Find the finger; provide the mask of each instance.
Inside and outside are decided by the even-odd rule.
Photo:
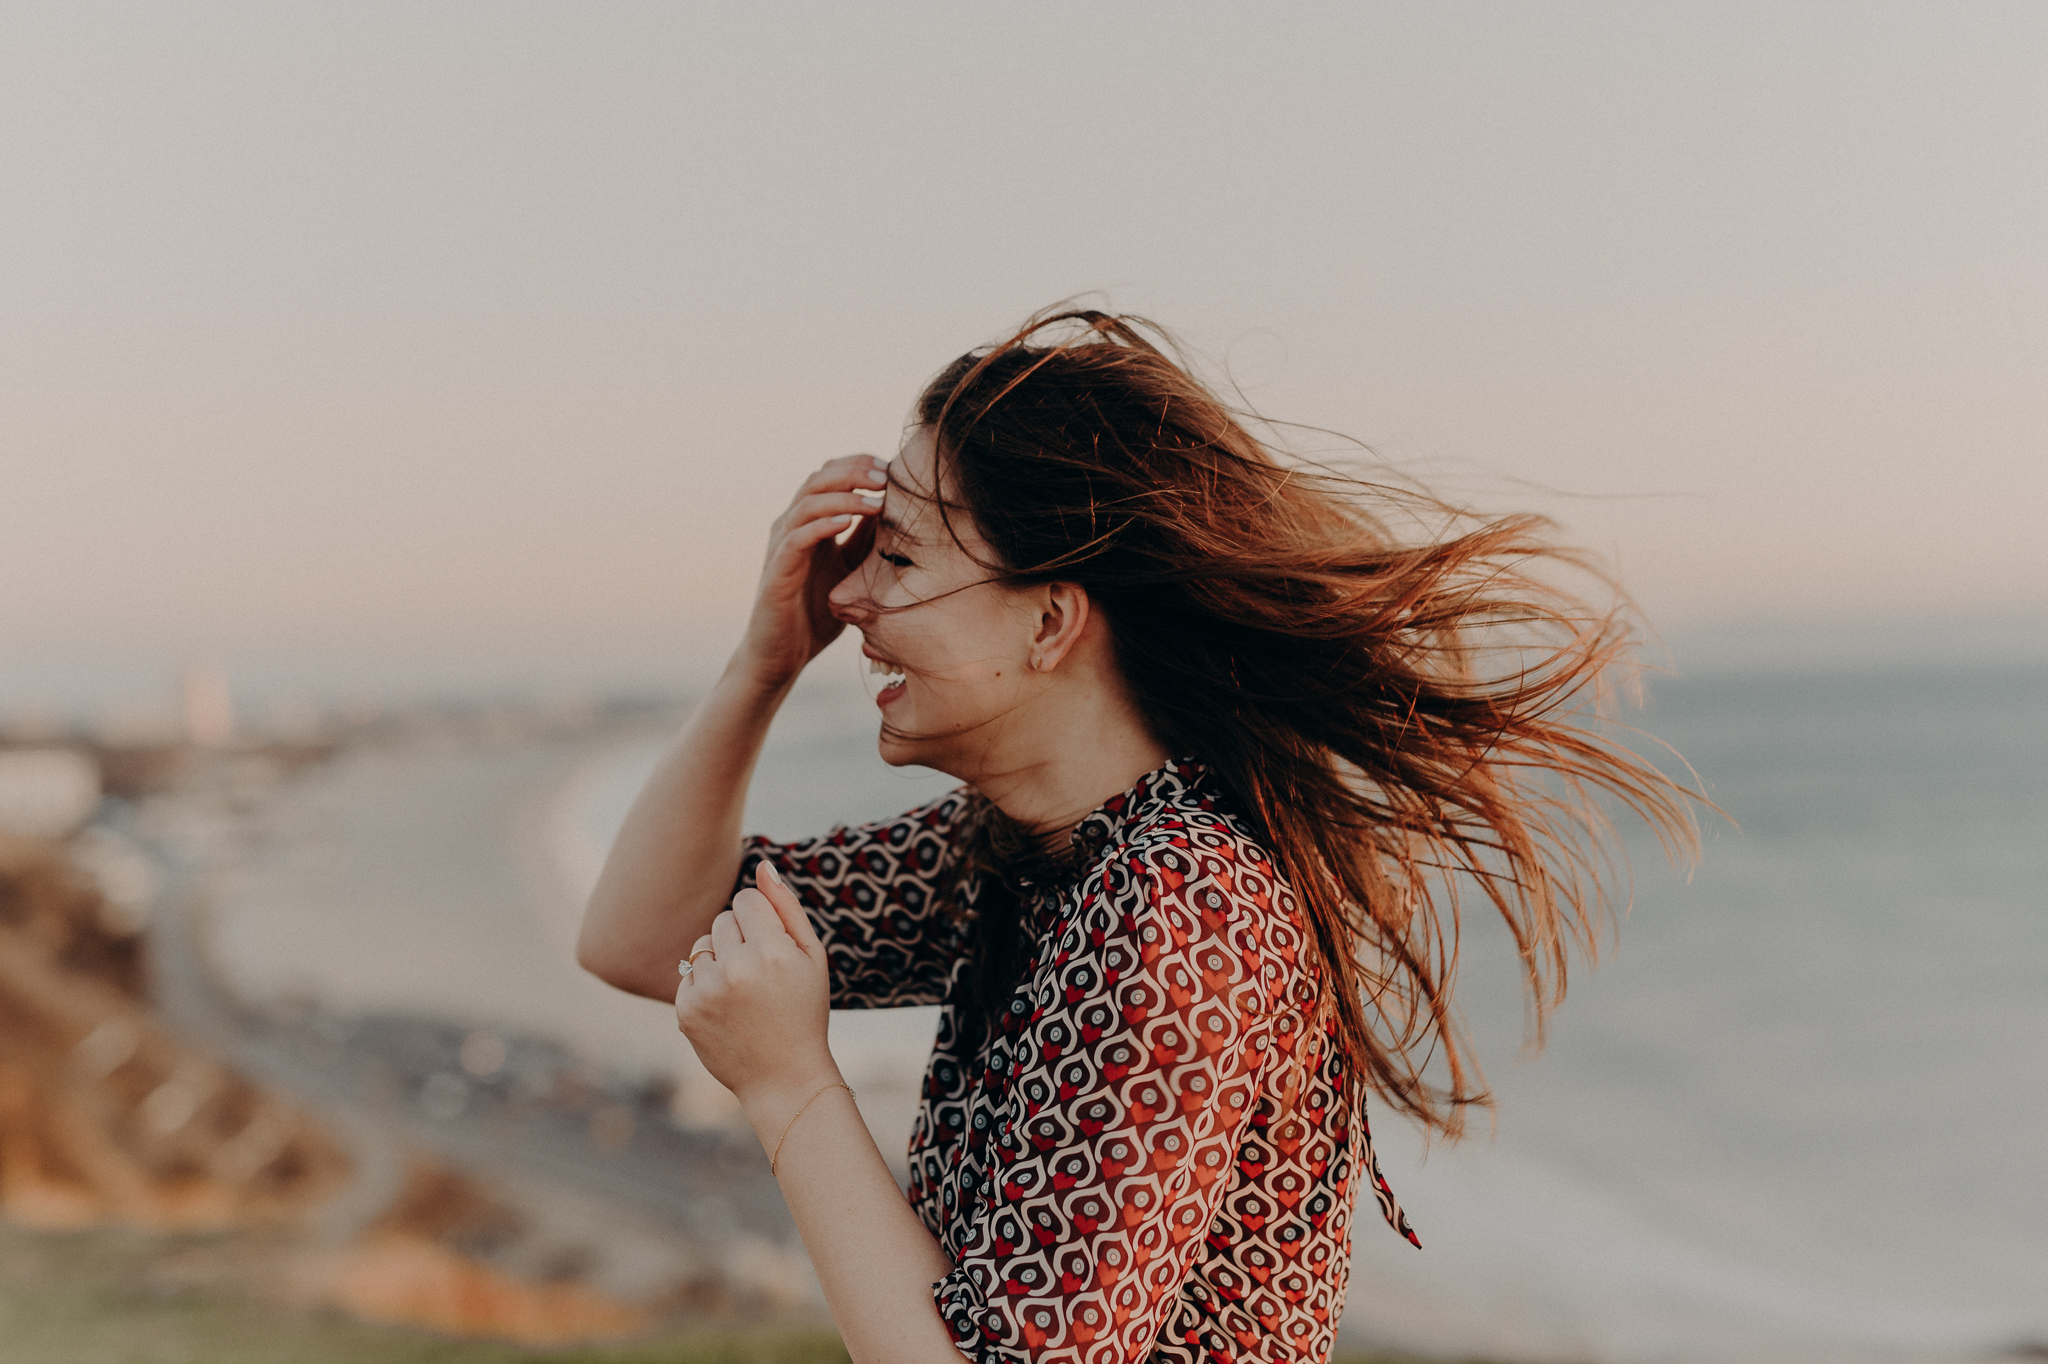
[[[779,939],[786,941],[789,937],[781,917],[772,903],[759,893],[744,890],[734,901],[733,910],[749,945],[755,947],[765,947]]]
[[[877,498],[862,496],[856,492],[836,491],[808,495],[799,499],[790,506],[783,519],[786,528],[795,529],[820,518],[849,513],[864,515],[875,513],[881,504]]]
[[[710,935],[699,936],[679,965],[679,973],[686,985],[692,981],[709,966],[715,963],[715,951]]]
[[[886,461],[873,455],[859,454],[829,461],[806,479],[799,491],[799,496],[809,493],[856,488],[879,489],[886,485]]]
[[[822,518],[799,527],[779,533],[773,542],[764,571],[764,591],[797,591],[815,579],[820,551],[830,539],[858,525],[866,518],[859,514],[842,514]]]
[[[820,514],[797,519],[793,516],[785,519],[772,528],[770,538],[770,561],[794,566],[808,562],[808,551],[822,539],[843,532],[849,525],[876,517],[881,509],[881,503],[857,498],[850,495],[839,495],[828,501],[821,501],[816,509]]]
[[[785,931],[808,955],[821,946],[809,917],[796,893],[785,882],[772,862],[764,858],[756,866],[756,885],[776,912]]]
[[[844,514],[822,518],[791,530],[783,537],[782,548],[788,554],[800,554],[841,533],[862,520],[866,514]]]
[[[719,965],[714,956],[712,941],[708,934],[698,939],[682,962],[690,965],[690,970],[681,973],[675,997],[678,1027],[687,1032],[686,1020],[700,1003],[715,996],[715,988],[719,983]]]
[[[711,934],[715,951],[722,958],[736,955],[746,939],[733,911],[727,910],[720,913],[714,920]]]
[[[835,458],[827,461],[806,477],[799,492],[807,492],[835,486],[850,486],[857,480],[866,480],[869,470],[886,463],[878,457],[867,453],[858,453]]]
[[[833,581],[824,585],[827,596],[838,580],[862,565],[872,552],[876,539],[877,527],[875,518],[871,516],[857,519],[852,525],[852,531],[837,548],[838,562],[836,572],[830,575]]]

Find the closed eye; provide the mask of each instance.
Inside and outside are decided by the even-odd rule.
[[[878,555],[886,562],[900,569],[912,566],[912,560],[903,555],[877,551]]]

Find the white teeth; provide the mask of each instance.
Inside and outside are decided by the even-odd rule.
[[[905,679],[904,670],[898,665],[873,658],[868,658],[868,670],[870,674],[878,675],[884,678],[883,689],[902,683]]]

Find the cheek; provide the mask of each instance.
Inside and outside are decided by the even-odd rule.
[[[978,597],[987,595],[985,588],[952,589],[926,581],[936,575],[918,574],[876,595],[874,601],[883,611],[877,623],[878,644],[915,671],[941,671],[990,654],[1000,645],[997,624]]]
[[[932,677],[970,685],[1008,684],[1021,669],[1019,658],[1028,638],[1022,634],[1014,615],[993,606],[985,589],[968,593],[944,604],[948,609],[936,611],[919,631],[923,654],[933,660]]]

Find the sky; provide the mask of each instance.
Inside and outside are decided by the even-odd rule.
[[[1652,622],[1674,638],[1799,642],[1846,630],[1885,642],[1976,628],[2048,640],[2048,183],[2047,6],[2021,3],[1411,4],[492,4],[10,4],[0,23],[0,669],[19,692],[196,658],[509,674],[551,664],[643,680],[722,656],[742,620],[769,522],[807,471],[839,453],[892,450],[916,390],[947,359],[1067,297],[1160,320],[1268,415],[1338,430],[1479,506],[1556,515],[1568,537],[1611,556]]]

